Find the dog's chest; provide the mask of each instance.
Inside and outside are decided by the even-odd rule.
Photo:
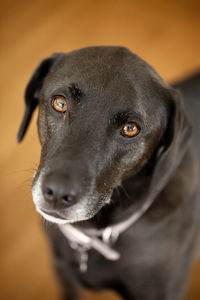
[[[116,267],[120,262],[113,262],[106,259],[100,254],[93,250],[84,251],[83,249],[79,250],[75,249],[72,249],[70,244],[68,250],[69,252],[67,256],[65,251],[65,256],[62,257],[62,263],[64,268],[66,272],[73,272],[76,276],[78,280],[85,286],[93,288],[100,288],[104,287],[105,281],[108,282],[113,278],[115,271]]]

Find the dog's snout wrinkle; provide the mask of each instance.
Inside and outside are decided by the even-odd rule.
[[[51,207],[54,208],[59,209],[66,208],[70,206],[71,206],[77,202],[78,195],[78,191],[77,186],[73,184],[70,180],[70,177],[64,174],[56,172],[52,172],[44,177],[42,184],[42,190],[43,196],[46,202],[48,202]]]

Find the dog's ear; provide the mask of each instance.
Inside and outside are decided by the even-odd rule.
[[[187,149],[189,144],[192,133],[192,128],[191,124],[186,115],[180,95],[176,90],[171,90],[170,92],[172,96],[170,102],[172,101],[172,108],[169,116],[168,125],[164,134],[162,141],[162,151],[158,156],[156,160],[155,168],[153,173],[153,177],[151,183],[151,192],[156,195],[165,186],[173,172],[178,166],[182,160]]]
[[[26,88],[25,93],[25,112],[17,137],[18,142],[21,142],[24,136],[30,122],[33,113],[38,103],[40,91],[44,82],[45,78],[50,70],[55,60],[58,56],[59,55],[54,55],[54,56],[44,59],[38,66],[34,72]]]

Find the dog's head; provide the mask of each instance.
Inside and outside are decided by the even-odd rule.
[[[183,157],[190,132],[190,127],[176,92],[169,87],[148,64],[125,48],[119,47],[92,47],[75,51],[68,54],[58,54],[43,60],[35,71],[27,87],[25,95],[26,105],[26,112],[17,138],[21,142],[35,108],[39,103],[39,116],[38,121],[39,135],[42,147],[41,161],[33,182],[33,199],[37,209],[44,217],[50,221],[58,223],[75,222],[89,219],[96,215],[104,206],[109,204],[114,189],[124,180],[140,172],[153,157],[154,166],[149,188],[158,192],[164,185]]]

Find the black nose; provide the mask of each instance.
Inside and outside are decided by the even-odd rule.
[[[54,207],[57,208],[65,208],[70,206],[74,204],[77,200],[77,195],[78,193],[75,187],[71,182],[69,176],[67,176],[63,174],[56,173],[52,173],[47,175],[46,175],[43,181],[42,186],[42,190],[45,201],[46,201]]]

